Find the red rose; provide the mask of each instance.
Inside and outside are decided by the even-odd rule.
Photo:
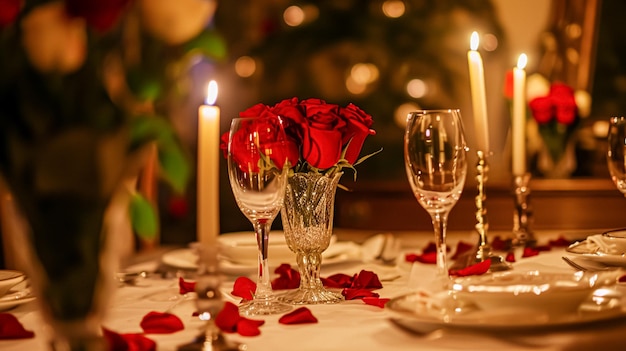
[[[0,0],[0,27],[3,27],[9,25],[15,21],[21,9],[22,1],[20,0]]]
[[[316,99],[308,99],[300,102],[304,109],[305,119],[300,125],[303,132],[302,137],[302,157],[313,167],[320,169],[326,169],[332,167],[340,160],[343,145],[342,140],[343,140],[341,131],[346,124],[339,114],[339,106],[332,104],[328,104],[322,100]]]
[[[534,118],[538,124],[544,124],[548,123],[552,120],[553,116],[553,108],[552,99],[548,96],[543,97],[539,97],[535,98],[529,102],[529,106],[532,112]]]
[[[573,89],[567,85],[562,83],[555,83],[551,86],[550,93],[555,110],[555,116],[557,121],[562,124],[569,125],[575,122],[577,115],[577,108]]]
[[[276,116],[271,117],[258,117],[245,122],[242,128],[232,136],[233,140],[231,152],[233,156],[233,161],[237,163],[242,170],[250,170],[257,172],[261,153],[268,155],[278,168],[282,168],[287,160],[293,165],[298,161],[298,150],[297,143],[292,139],[284,135],[279,134],[279,131],[282,127],[282,121]],[[253,134],[256,136],[253,140],[249,136]]]
[[[84,18],[90,26],[101,32],[104,32],[110,29],[117,21],[125,8],[132,0],[65,0],[66,8],[67,13],[72,16]]]
[[[343,145],[349,144],[345,154],[345,158],[350,164],[354,164],[357,160],[365,140],[368,135],[375,135],[375,131],[369,128],[373,125],[373,118],[354,104],[350,104],[345,108],[341,108],[340,113],[347,123],[346,128],[342,131]]]

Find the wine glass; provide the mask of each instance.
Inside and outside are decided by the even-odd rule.
[[[609,123],[608,139],[607,160],[609,172],[612,180],[620,192],[626,196],[626,117],[611,117]]]
[[[431,216],[435,235],[437,270],[437,279],[447,286],[449,278],[446,255],[446,231],[448,214],[460,197],[464,187],[467,171],[466,146],[460,112],[454,108],[449,110],[422,110],[409,113],[404,138],[404,157],[407,176],[413,192],[419,203]]]
[[[258,246],[258,270],[257,285],[253,300],[247,301],[238,308],[243,315],[265,315],[282,313],[292,309],[292,306],[278,300],[273,293],[271,285],[268,261],[268,244],[271,225],[283,205],[288,173],[288,162],[276,158],[285,154],[287,139],[280,117],[259,117],[257,118],[234,118],[231,123],[228,146],[228,171],[231,186],[237,205],[246,217],[252,222]]]

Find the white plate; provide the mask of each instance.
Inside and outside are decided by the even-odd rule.
[[[386,304],[385,309],[391,312],[393,321],[398,324],[408,329],[419,332],[429,329],[446,327],[497,331],[502,330],[543,330],[547,328],[558,328],[620,318],[626,318],[626,310],[620,303],[619,299],[612,300],[610,306],[605,309],[596,309],[594,305],[584,303],[577,312],[554,315],[543,314],[529,309],[521,308],[516,308],[492,310],[482,310],[471,308],[459,313],[451,312],[445,312],[434,304],[429,303],[420,293],[411,293],[392,299]]]
[[[0,298],[0,311],[4,311],[25,303],[29,302],[34,300],[35,298],[31,293],[25,281],[21,282],[10,289],[8,293]]]
[[[322,266],[326,266],[340,263],[344,263],[359,260],[361,259],[360,247],[356,244],[351,242],[335,242],[322,254]],[[185,248],[183,249],[178,249],[167,252],[162,256],[162,262],[167,265],[178,268],[185,269],[197,269],[197,255],[190,249]],[[220,270],[225,274],[235,275],[252,274],[256,272],[257,264],[252,262],[244,263],[232,262],[223,258],[220,262]],[[290,261],[276,261],[269,257],[270,263],[270,272],[283,263],[295,264],[295,255]]]
[[[607,265],[623,267],[626,267],[626,255],[622,254],[621,255],[615,254],[609,254],[589,249],[585,240],[575,243],[566,248],[566,252],[575,256],[603,263]]]

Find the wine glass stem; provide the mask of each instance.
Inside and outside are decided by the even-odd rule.
[[[447,252],[446,243],[446,238],[447,220],[448,212],[436,212],[431,214],[435,237],[436,252],[437,272],[439,277],[448,277],[447,261],[446,256]]]
[[[271,281],[270,279],[268,259],[268,253],[269,235],[272,222],[273,221],[265,219],[266,220],[257,220],[254,222],[254,226],[259,252],[259,258],[258,273],[257,286],[255,294],[255,299],[269,299],[272,295]]]

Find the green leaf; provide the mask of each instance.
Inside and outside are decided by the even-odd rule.
[[[143,196],[139,193],[134,193],[131,199],[130,206],[130,211],[131,223],[134,230],[140,237],[147,239],[151,239],[155,237],[159,226],[157,212],[151,203]]]
[[[191,176],[191,170],[184,153],[177,143],[162,143],[164,144],[159,144],[158,149],[160,168],[163,177],[168,181],[175,191],[181,194],[183,194]]]
[[[204,31],[185,45],[185,49],[189,52],[193,51],[197,51],[206,56],[215,60],[221,60],[226,58],[227,52],[226,42],[220,34],[214,31]]]

